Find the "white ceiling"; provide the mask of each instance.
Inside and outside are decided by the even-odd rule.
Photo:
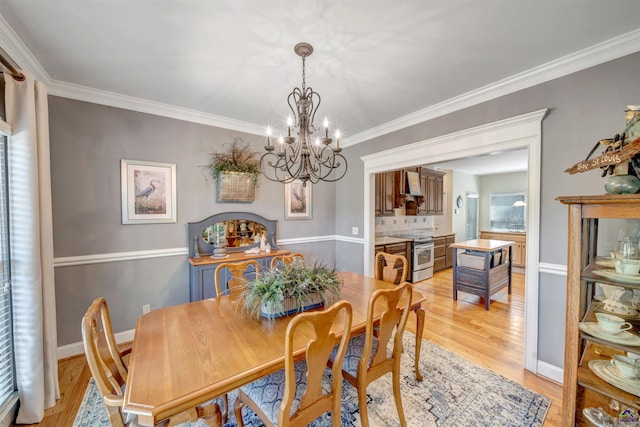
[[[260,132],[268,124],[281,128],[288,112],[286,98],[293,87],[301,84],[301,60],[292,50],[297,41],[310,42],[316,51],[307,59],[307,83],[322,95],[319,117],[328,116],[353,143],[419,120],[416,112],[432,109],[437,115],[452,98],[464,105],[486,99],[489,87],[508,91],[508,84],[519,82],[520,88],[540,82],[541,71],[574,63],[574,72],[586,56],[584,49],[599,51],[599,62],[640,49],[640,0],[417,0],[413,1],[375,0],[198,1],[192,0],[0,0],[0,42],[18,64],[46,82],[52,94],[116,105],[139,103],[141,112],[164,108],[194,120],[228,122],[230,128]],[[613,40],[617,50],[599,44]]]
[[[477,156],[450,161],[427,165],[424,166],[436,170],[451,170],[477,176],[498,174],[528,171],[528,153],[527,149],[513,151],[493,153],[488,155]]]

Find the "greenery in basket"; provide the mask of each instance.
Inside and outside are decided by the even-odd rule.
[[[264,303],[279,312],[284,311],[283,301],[288,298],[295,299],[300,307],[306,305],[310,295],[318,294],[325,305],[339,298],[340,292],[343,285],[342,279],[335,269],[330,269],[321,263],[317,263],[310,267],[305,266],[295,259],[293,263],[271,270],[261,271],[258,278],[248,282],[240,300],[244,301],[244,308],[253,317],[259,318],[261,314],[261,308]]]
[[[220,173],[229,172],[235,172],[251,174],[255,185],[258,185],[258,177],[260,173],[260,162],[257,157],[259,153],[250,150],[249,144],[243,144],[242,138],[234,138],[231,144],[224,144],[228,149],[223,152],[217,152],[212,150],[209,154],[209,159],[208,163],[205,167],[210,168],[213,178],[216,179]]]

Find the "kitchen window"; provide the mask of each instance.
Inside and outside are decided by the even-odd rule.
[[[514,232],[526,232],[525,226],[527,219],[527,196],[526,192],[516,192],[512,193],[490,193],[490,221],[491,231]]]

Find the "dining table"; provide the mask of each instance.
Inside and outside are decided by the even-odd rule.
[[[275,319],[255,318],[248,314],[237,296],[222,296],[158,309],[139,317],[136,324],[122,411],[137,415],[139,425],[151,426],[262,377],[284,368],[285,354],[284,350],[286,329],[292,315]],[[352,307],[351,337],[365,332],[369,300],[375,290],[392,288],[396,285],[352,272],[340,272],[343,283],[339,298],[348,301]],[[425,297],[414,289],[409,304],[416,317],[415,375],[420,381],[419,362],[425,313],[422,307]],[[306,342],[302,338],[293,354],[302,357]]]

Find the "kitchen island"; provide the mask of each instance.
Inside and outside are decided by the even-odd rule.
[[[489,310],[491,296],[506,287],[508,288],[508,293],[511,294],[512,286],[512,246],[516,243],[512,241],[481,239],[475,239],[451,244],[453,263],[453,299],[457,300],[458,291],[468,292],[485,298],[485,309]]]

